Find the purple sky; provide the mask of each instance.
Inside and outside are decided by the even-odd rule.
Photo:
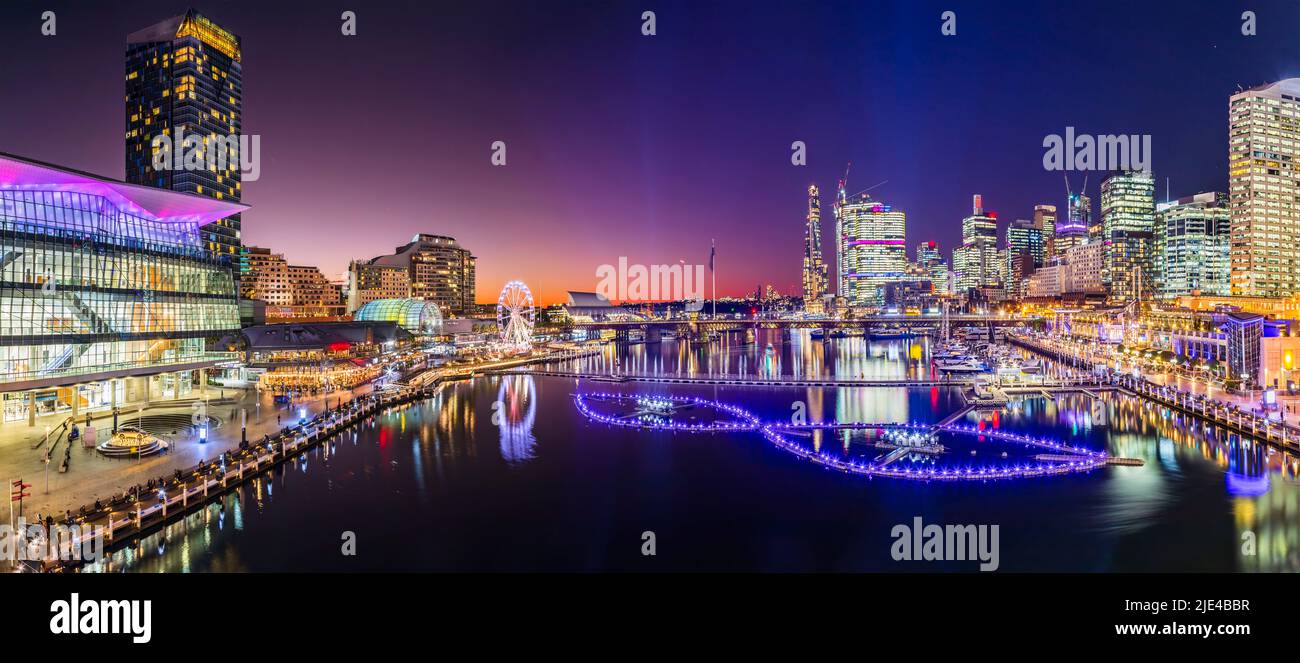
[[[1041,166],[1043,136],[1074,125],[1083,133],[1152,133],[1160,197],[1170,176],[1173,196],[1226,187],[1227,98],[1236,88],[1300,74],[1293,41],[1300,10],[1294,3],[1259,3],[1259,37],[1242,37],[1236,4],[1097,2],[1069,3],[899,2],[879,3],[657,2],[658,36],[640,35],[640,4],[613,2],[359,2],[359,36],[339,34],[339,8],[315,2],[196,2],[196,8],[244,39],[244,132],[262,135],[262,179],[245,184],[244,240],[340,277],[349,259],[387,253],[420,231],[454,236],[479,257],[479,301],[492,301],[505,280],[523,278],[546,304],[560,300],[565,289],[593,290],[596,267],[627,255],[632,263],[706,262],[710,237],[719,239],[719,293],[740,294],[763,282],[792,293],[798,281],[805,188],[814,181],[824,190],[826,254],[831,251],[830,192],[846,161],[853,160],[852,191],[888,180],[874,195],[907,211],[909,248],[932,238],[950,252],[974,192],[1004,220],[1029,217],[1033,203],[1064,204],[1064,182]],[[126,34],[187,9],[177,2],[18,2],[0,7],[0,150],[117,178],[123,176],[123,52]],[[938,16],[949,5],[958,12],[958,36],[940,37]],[[508,166],[491,167],[488,148],[494,139],[507,141]],[[40,36],[40,13],[50,8],[58,15],[58,35]],[[808,143],[809,166],[790,166],[792,140]],[[1091,174],[1088,192],[1096,199],[1101,174]]]

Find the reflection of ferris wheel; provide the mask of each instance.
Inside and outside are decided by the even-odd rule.
[[[531,341],[534,325],[534,304],[532,295],[527,286],[521,281],[515,280],[506,284],[499,296],[497,307],[497,324],[503,343],[515,346],[528,346]]]
[[[493,407],[499,411],[494,413],[494,417],[500,415],[500,445],[503,458],[509,463],[518,463],[533,458],[533,448],[536,441],[532,433],[536,420],[537,400],[532,376],[509,376],[501,379],[496,402]]]

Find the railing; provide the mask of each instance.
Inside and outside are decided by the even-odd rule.
[[[122,498],[96,508],[82,507],[75,522],[56,523],[62,525],[75,524],[96,535],[103,535],[106,545],[113,546],[150,531],[212,500],[275,465],[291,460],[304,451],[348,428],[391,407],[431,396],[435,383],[426,387],[404,389],[399,392],[376,394],[324,413],[303,423],[233,452],[225,452],[218,461],[205,462],[177,473],[180,478],[159,482],[157,486],[137,487]],[[47,563],[59,559],[78,559],[75,553],[78,541],[63,541],[62,550],[50,550]]]
[[[1300,428],[1253,413],[1209,397],[1189,393],[1170,386],[1157,384],[1144,378],[1122,374],[1117,374],[1108,378],[1108,382],[1154,402],[1191,414],[1236,432],[1278,444],[1285,449],[1300,450]],[[1077,367],[1094,366],[1090,361],[1041,344],[1013,333],[1009,338],[1013,343]]]

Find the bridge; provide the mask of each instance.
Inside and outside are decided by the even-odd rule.
[[[572,328],[596,331],[613,330],[619,339],[626,339],[630,331],[643,331],[646,342],[660,342],[664,332],[673,332],[677,337],[697,339],[715,332],[743,332],[749,337],[759,329],[777,329],[788,330],[801,329],[831,331],[861,330],[864,335],[898,330],[915,334],[938,333],[945,327],[1017,327],[1027,325],[1043,325],[1044,319],[1036,317],[1022,317],[980,314],[961,314],[891,315],[880,314],[846,319],[773,318],[710,318],[659,320],[613,320],[572,323]]]

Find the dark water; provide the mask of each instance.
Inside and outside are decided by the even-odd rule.
[[[1000,571],[1279,571],[1300,569],[1300,460],[1185,421],[1136,399],[1116,395],[1025,399],[999,411],[968,414],[1002,430],[1033,432],[1147,461],[1143,467],[1110,467],[1074,476],[953,484],[862,478],[831,472],[780,451],[754,433],[698,435],[618,429],[590,423],[576,412],[571,396],[577,389],[699,396],[742,405],[766,419],[787,419],[801,406],[810,420],[935,421],[963,406],[959,395],[945,388],[861,388],[691,387],[576,381],[568,378],[506,377],[456,384],[431,401],[393,412],[226,497],[223,502],[115,554],[98,570],[151,572],[166,571],[559,570],[973,571],[976,562],[893,561],[890,531],[897,524],[998,525]],[[853,435],[828,433],[807,439],[824,450],[857,455],[872,453]],[[925,369],[904,356],[863,362],[864,369],[909,373]],[[655,534],[656,555],[642,556],[642,532]],[[356,555],[341,554],[344,532],[355,534]],[[966,446],[941,462],[964,462]],[[733,359],[751,350],[730,347]],[[975,447],[986,456],[998,447]]]

